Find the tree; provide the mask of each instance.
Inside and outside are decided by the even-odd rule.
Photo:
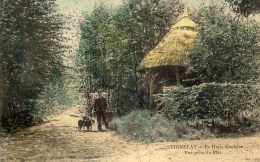
[[[260,11],[260,1],[258,0],[226,0],[231,6],[235,12],[240,13],[246,16],[248,16],[253,13],[259,13]]]
[[[31,114],[35,109],[36,100],[41,92],[44,90],[44,86],[52,82],[57,82],[62,73],[62,60],[60,55],[62,50],[61,37],[62,21],[56,10],[55,0],[46,0],[42,1],[36,0],[26,0],[22,1],[16,0],[12,1],[1,1],[2,12],[0,22],[1,26],[0,51],[1,66],[0,71],[1,75],[0,86],[2,92],[0,97],[2,99],[0,104],[2,112],[6,115],[10,114],[10,112],[18,112],[27,111]]]
[[[200,79],[204,82],[214,82],[221,83],[225,82],[234,83],[246,83],[250,82],[253,83],[257,81],[259,74],[259,66],[257,63],[259,59],[259,53],[260,49],[259,42],[259,24],[254,21],[249,19],[244,22],[241,21],[230,14],[226,14],[224,8],[213,6],[207,8],[205,7],[200,9],[198,16],[199,31],[200,35],[198,40],[192,48],[189,56],[192,69],[199,74]]]
[[[167,32],[173,21],[177,19],[178,14],[182,7],[179,3],[179,1],[173,0],[158,1],[150,0],[130,0],[116,10],[109,9],[104,6],[97,7],[91,14],[86,16],[81,26],[81,39],[79,56],[84,60],[86,86],[88,91],[92,91],[98,88],[102,88],[107,91],[109,91],[112,96],[112,104],[117,110],[119,114],[124,114],[139,107],[143,107],[143,96],[141,78],[138,68],[140,62],[148,51],[152,49]]]

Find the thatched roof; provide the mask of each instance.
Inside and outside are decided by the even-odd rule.
[[[180,19],[176,24],[171,27],[173,28],[186,27],[190,27],[195,28],[196,26],[196,25],[189,17],[187,9],[185,9],[183,14]]]
[[[142,69],[155,67],[168,65],[185,66],[187,65],[187,57],[189,49],[197,35],[197,33],[195,30],[196,24],[190,19],[188,15],[187,10],[185,10],[179,21],[174,25],[172,27],[170,30],[154,49],[149,52],[142,61],[140,65],[141,70]]]

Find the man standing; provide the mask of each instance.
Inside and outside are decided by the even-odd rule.
[[[102,96],[102,91],[100,90],[98,90],[98,98],[95,99],[94,108],[95,114],[96,112],[98,126],[98,130],[100,131],[102,130],[101,119],[102,119],[105,124],[106,129],[108,129],[108,124],[106,120],[106,114],[105,114],[107,109],[107,105],[105,97]]]

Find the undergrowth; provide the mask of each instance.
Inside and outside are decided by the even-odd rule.
[[[191,126],[187,125],[187,122],[183,121],[169,120],[159,115],[147,110],[143,111],[132,111],[129,115],[118,118],[112,121],[111,125],[111,129],[115,131],[119,134],[122,135],[128,139],[146,142],[157,142],[168,141],[189,140],[198,139],[206,137],[213,136],[209,130],[201,130],[194,128]]]

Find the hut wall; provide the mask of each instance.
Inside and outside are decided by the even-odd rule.
[[[152,74],[150,74],[155,76],[154,85],[154,92],[155,94],[162,93],[163,91],[163,86],[170,86],[177,85],[176,77],[175,72],[175,67],[173,66],[164,66],[160,67],[157,67],[152,69]],[[180,78],[182,79],[184,75],[185,69],[184,67],[178,67],[179,69],[180,74]]]

